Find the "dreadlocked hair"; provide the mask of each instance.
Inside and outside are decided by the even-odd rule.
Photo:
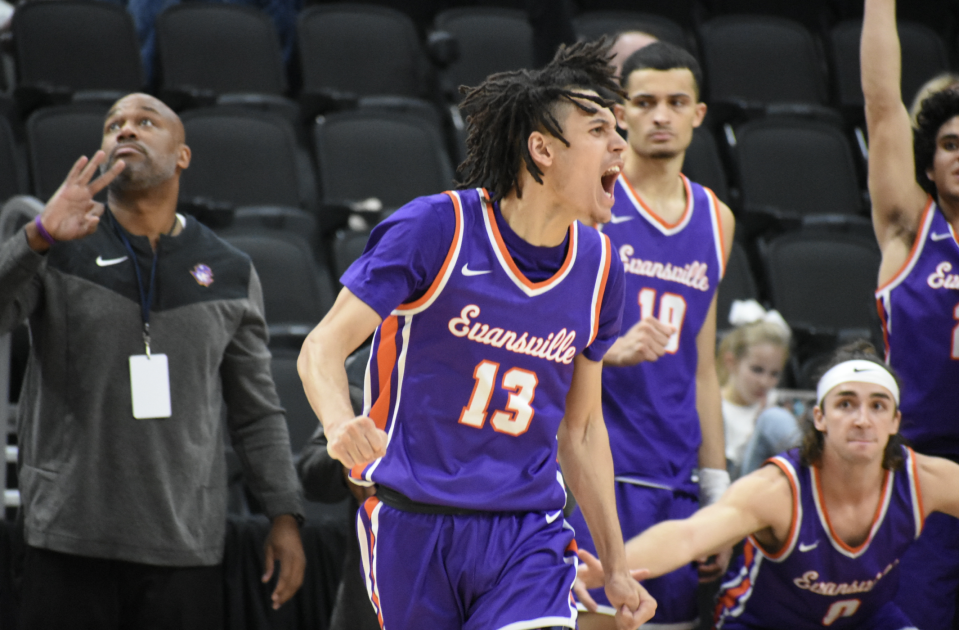
[[[550,63],[540,70],[520,70],[493,74],[477,87],[460,86],[460,92],[466,95],[460,106],[468,127],[466,158],[459,168],[459,178],[456,184],[459,188],[486,187],[493,201],[499,201],[515,188],[518,197],[523,197],[518,175],[523,164],[536,182],[542,184],[542,171],[533,160],[528,148],[528,138],[533,131],[545,131],[569,146],[557,117],[559,103],[570,103],[588,114],[595,114],[601,108],[611,108],[615,101],[582,90],[625,96],[614,77],[614,69],[609,65],[611,44],[604,37],[597,41],[576,43],[569,46],[561,46]]]

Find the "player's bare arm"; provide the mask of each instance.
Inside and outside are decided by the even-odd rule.
[[[959,518],[959,464],[943,458],[928,456],[916,453],[917,470],[923,509],[923,519],[933,512],[941,512]]]
[[[768,465],[736,481],[717,503],[701,509],[687,519],[666,521],[651,528],[626,543],[627,564],[633,569],[647,569],[650,578],[666,574],[704,555],[711,555],[738,542],[752,533],[763,547],[771,552],[777,551],[788,537],[793,511],[792,489],[786,476],[776,466]],[[601,584],[602,572],[599,564],[591,561],[588,552],[581,551],[580,556],[584,561],[577,576],[586,588],[596,588]]]
[[[102,151],[97,151],[91,160],[83,156],[77,160],[61,185],[48,202],[40,216],[43,227],[50,236],[57,241],[67,241],[82,238],[91,234],[97,229],[100,217],[104,211],[104,205],[94,200],[95,195],[105,188],[125,167],[123,160],[117,160],[111,168],[93,180],[93,176],[99,167],[106,159],[106,154]],[[35,251],[42,252],[46,251],[50,245],[41,235],[36,224],[30,221],[24,228],[31,248]]]
[[[306,338],[297,362],[298,372],[311,406],[323,425],[328,441],[328,453],[349,468],[369,463],[385,454],[386,434],[368,417],[354,415],[349,398],[347,378],[344,363],[347,357],[366,339],[370,336],[382,320],[374,310],[344,287],[329,312]]]
[[[591,361],[582,355],[575,357],[573,378],[566,402],[566,414],[558,432],[558,455],[564,476],[581,508],[591,531],[600,557],[606,565],[604,571],[607,597],[617,610],[616,618],[617,628],[636,628],[655,614],[656,603],[628,573],[621,531],[615,507],[612,458],[609,447],[608,437],[602,415],[601,392],[602,363]]]
[[[873,224],[883,257],[879,280],[881,284],[892,277],[906,260],[915,238],[927,195],[916,182],[911,122],[901,96],[901,52],[895,16],[895,0],[866,0],[861,45],[861,75],[869,142],[868,186],[871,198]]]

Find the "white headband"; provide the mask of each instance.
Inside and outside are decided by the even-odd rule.
[[[834,388],[841,384],[849,382],[871,383],[881,386],[890,391],[898,408],[900,396],[899,388],[892,374],[883,366],[872,361],[864,360],[850,360],[839,364],[828,370],[819,381],[817,388],[817,403],[821,405],[825,396]]]

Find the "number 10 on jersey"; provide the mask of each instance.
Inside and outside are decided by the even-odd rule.
[[[666,292],[661,295],[657,319],[664,323],[673,326],[676,332],[671,335],[665,347],[665,353],[673,354],[677,352],[679,345],[679,340],[687,305],[683,296],[672,293]],[[656,290],[649,288],[644,288],[639,292],[638,301],[640,308],[640,319],[652,317],[656,300]]]
[[[531,404],[533,400],[538,379],[534,372],[514,367],[504,373],[502,379],[502,388],[509,393],[505,411],[498,410],[493,412],[490,423],[495,431],[515,436],[521,435],[527,431],[534,414]],[[484,426],[497,374],[501,365],[484,359],[474,369],[474,388],[468,404],[461,412],[459,423],[480,429]]]

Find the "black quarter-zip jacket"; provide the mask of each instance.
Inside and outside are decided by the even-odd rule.
[[[226,513],[225,430],[229,430],[248,482],[269,516],[303,513],[284,419],[272,379],[261,286],[250,259],[190,217],[183,217],[184,229],[177,235],[159,238],[155,293],[150,316],[151,351],[168,355],[172,409],[169,419],[136,420],[132,414],[129,357],[144,353],[141,301],[133,263],[119,235],[119,226],[107,209],[96,232],[83,239],[55,244],[45,256],[33,251],[20,231],[0,247],[0,331],[8,331],[25,318],[29,320],[32,345],[18,413],[19,475],[27,544],[66,553],[168,566],[212,565],[222,559]],[[149,284],[153,254],[148,238],[128,235],[145,287]],[[226,428],[220,418],[224,401],[227,409]]]

